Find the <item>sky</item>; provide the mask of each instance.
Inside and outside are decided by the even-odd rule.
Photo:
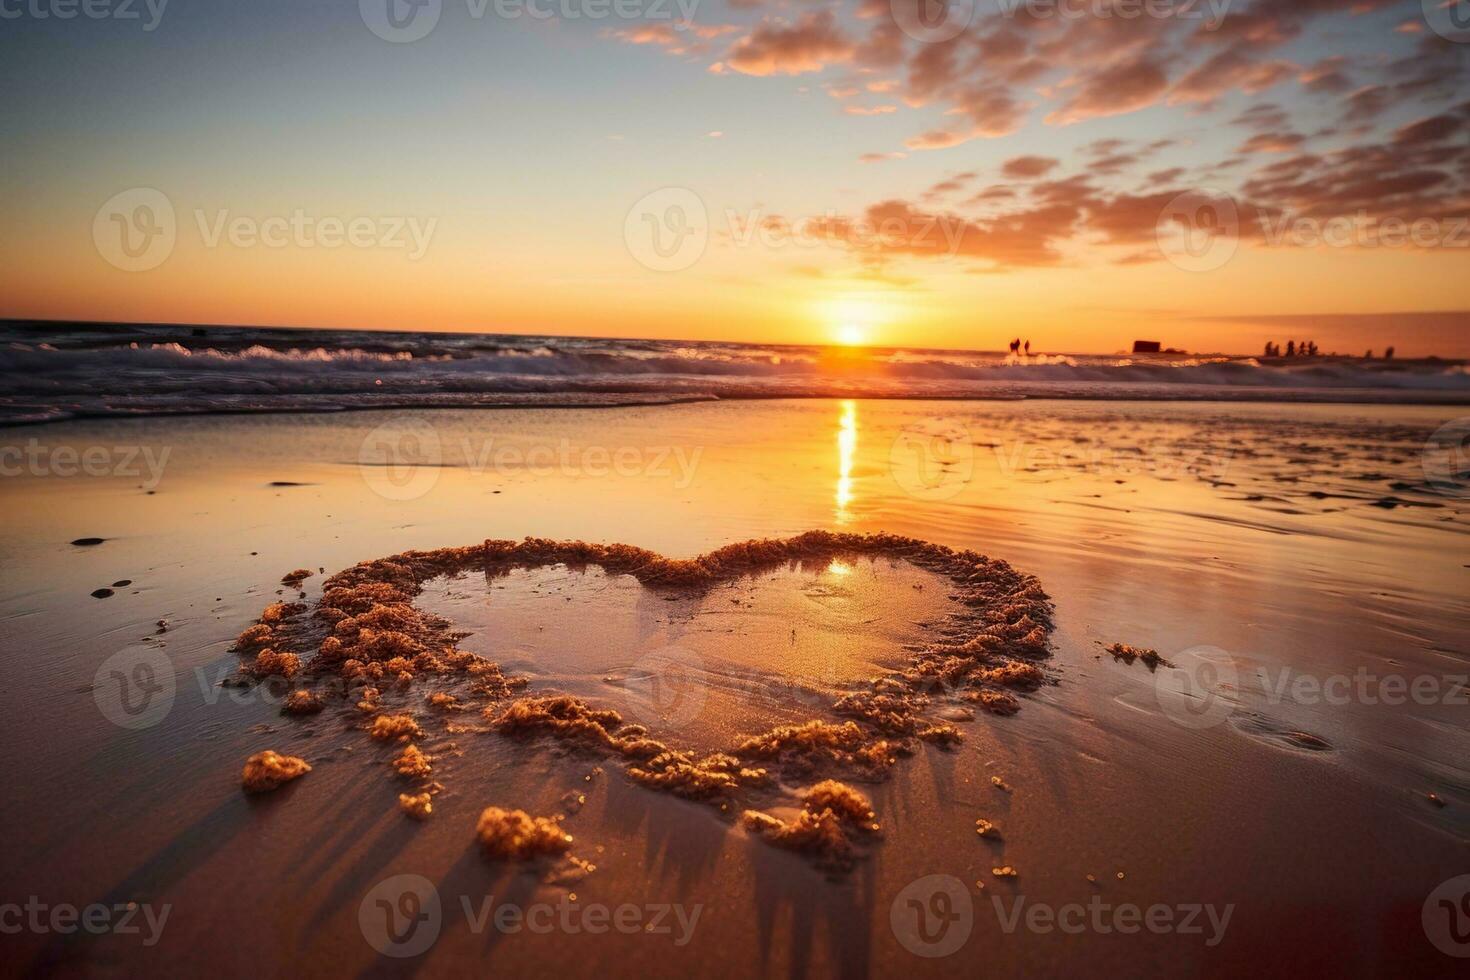
[[[992,349],[1025,337],[1035,349],[1111,353],[1142,337],[1187,350],[1257,352],[1265,340],[1310,339],[1346,354],[1395,343],[1402,354],[1470,355],[1470,3],[1436,0],[363,0],[0,0],[0,317],[475,331]]]

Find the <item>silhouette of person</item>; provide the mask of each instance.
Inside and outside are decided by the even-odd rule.
[[[1289,339],[1286,346],[1286,356],[1291,357],[1295,356],[1296,348],[1295,342]]]
[[[1389,346],[1385,349],[1384,358],[1387,359],[1392,359],[1394,355],[1395,348],[1393,346]]]
[[[1024,344],[1024,350],[1026,355],[1029,356],[1030,350],[1030,342],[1028,338]]]

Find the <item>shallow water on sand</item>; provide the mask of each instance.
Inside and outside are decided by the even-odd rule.
[[[923,630],[959,607],[945,597],[948,581],[898,561],[830,562],[807,568],[787,568],[726,583],[702,594],[649,592],[630,576],[607,576],[599,570],[544,569],[517,570],[501,578],[467,575],[431,582],[415,604],[471,633],[458,647],[498,662],[506,672],[536,677],[538,685],[601,703],[681,745],[708,752],[729,745],[738,735],[826,716],[828,706],[872,676],[904,665],[906,646],[934,640]]]
[[[653,974],[932,975],[1212,971],[1307,965],[1352,974],[1451,964],[1426,940],[1420,910],[1437,884],[1464,871],[1470,807],[1466,700],[1470,493],[1426,441],[1455,412],[1426,407],[817,401],[690,405],[643,409],[191,418],[75,423],[0,432],[0,448],[41,462],[0,480],[5,683],[0,700],[18,794],[0,817],[7,846],[0,881],[3,900],[169,904],[162,937],[4,935],[7,959],[80,973],[137,968],[381,972],[477,968],[592,975],[613,963]],[[424,744],[450,774],[425,825],[398,813],[383,748],[366,743],[336,714],[289,721],[267,694],[217,688],[239,660],[227,648],[298,567],[327,571],[401,551],[528,535],[626,542],[681,557],[733,541],[818,528],[902,533],[999,557],[1038,577],[1056,604],[1052,678],[1013,718],[979,717],[953,752],[927,746],[870,792],[885,838],[852,873],[834,880],[799,856],[764,846],[709,809],[631,786],[612,765],[480,734],[438,735]],[[903,565],[788,570],[681,603],[652,598],[628,580],[562,569],[436,584],[422,601],[473,633],[463,644],[531,677],[531,691],[565,691],[689,732],[689,743],[812,713],[804,702],[892,664],[943,600]],[[485,862],[472,845],[473,818],[490,803],[555,814],[570,791],[587,800],[566,822],[599,870],[570,888]],[[675,932],[478,931],[460,900],[563,904],[670,903],[704,910],[682,946]],[[1223,937],[1178,932],[1006,929],[1015,899],[1057,908],[1097,897],[1108,903],[1232,906]],[[383,959],[365,940],[358,913],[376,883],[399,873],[426,876],[443,899],[441,936],[420,959]],[[930,958],[902,928],[905,888],[927,875],[951,875],[967,888],[971,931],[954,954]],[[134,730],[110,722],[99,705],[117,703],[106,658],[133,647],[163,653],[175,686],[167,712]],[[309,758],[316,770],[271,798],[249,801],[237,788],[243,757],[268,747]],[[706,700],[692,715],[653,680],[677,660]],[[1117,662],[1102,649],[1114,641],[1158,649],[1175,667]],[[91,475],[68,475],[66,448],[107,452]],[[1000,825],[999,841],[975,836],[977,816]]]

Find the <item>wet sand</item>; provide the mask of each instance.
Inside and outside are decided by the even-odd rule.
[[[13,743],[38,746],[15,760],[24,799],[3,813],[5,900],[168,904],[169,918],[153,946],[136,936],[6,935],[7,960],[69,975],[144,969],[381,974],[477,969],[590,974],[841,975],[1284,971],[1302,965],[1355,975],[1452,964],[1425,938],[1420,909],[1437,884],[1466,870],[1466,549],[1467,497],[1433,486],[1423,443],[1454,411],[1426,407],[854,402],[711,404],[559,413],[454,411],[422,415],[439,447],[414,468],[376,454],[383,435],[409,431],[396,414],[80,422],[0,433],[0,446],[147,447],[163,473],[4,478],[5,726]],[[396,798],[411,787],[388,766],[402,745],[374,743],[349,705],[287,718],[269,688],[217,688],[244,661],[231,645],[271,602],[298,598],[280,579],[297,568],[309,608],[332,572],[400,552],[527,536],[632,544],[681,559],[749,538],[785,537],[812,529],[899,534],[982,553],[1037,577],[1056,608],[1043,683],[1008,717],[925,708],[964,736],[954,747],[922,742],[880,778],[855,781],[883,830],[845,872],[761,840],[728,811],[635,784],[616,761],[547,739],[505,738],[478,712],[417,711],[441,789],[422,823],[404,815]],[[869,678],[899,669],[953,608],[942,578],[883,559],[782,566],[697,594],[661,595],[626,576],[556,565],[499,576],[465,574],[427,584],[418,604],[468,632],[458,646],[527,679],[526,696],[568,694],[704,753],[772,726],[832,716],[831,703]],[[1013,901],[1059,906],[1101,902],[1232,907],[1219,942],[1204,934],[1005,929]],[[382,957],[358,917],[378,884],[400,874],[427,878],[441,900],[437,941],[415,958]],[[474,830],[488,805],[561,816],[586,875],[544,859],[523,864],[486,860]],[[176,686],[168,711],[135,731],[108,721],[106,658],[134,648],[163,654]],[[937,874],[964,885],[973,918],[963,945],[941,957],[893,927],[911,884]],[[502,931],[475,921],[487,896],[500,903],[568,909],[638,907],[634,930]],[[313,771],[267,795],[240,792],[244,759],[267,748],[308,760]],[[1389,679],[1432,679],[1436,696],[1394,704]],[[1156,649],[1173,667],[1114,659],[1111,643]],[[799,779],[760,803],[793,819]],[[1347,697],[1317,695],[1311,685],[1343,678]]]

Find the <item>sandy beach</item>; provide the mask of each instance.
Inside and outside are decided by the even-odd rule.
[[[1197,973],[1314,969],[1349,975],[1444,967],[1422,917],[1429,894],[1466,867],[1466,521],[1468,506],[1425,443],[1457,410],[1431,406],[867,401],[813,399],[622,408],[80,420],[0,432],[5,458],[42,461],[2,480],[6,683],[0,697],[22,796],[4,810],[3,894],[136,916],[137,932],[32,931],[4,939],[16,969],[68,975],[197,971],[374,975],[474,969],[590,976],[607,973],[822,976]],[[965,611],[955,580],[889,550],[779,562],[690,587],[562,560],[492,571],[482,556],[448,576],[425,577],[413,605],[522,687],[469,696],[448,674],[387,681],[373,711],[312,675],[312,648],[294,682],[240,680],[237,638],[275,603],[302,601],[308,623],[331,575],[391,555],[530,538],[632,545],[674,560],[811,531],[896,535],[980,555],[1038,583],[1050,605],[1038,685],[1013,690],[1018,712],[994,713],[953,685],[909,702],[918,731],[951,725],[959,738],[892,736],[892,761],[866,770],[833,756],[766,761],[767,779],[696,800],[633,779],[621,752],[539,731],[512,733],[495,722],[516,699],[566,696],[702,758],[783,725],[849,721],[833,704],[907,676]],[[837,868],[823,849],[779,846],[743,810],[796,822],[803,793],[828,776],[863,795],[880,830],[847,829],[854,849]],[[488,858],[475,827],[490,806],[558,820],[571,847],[523,862]],[[370,736],[376,716],[413,715],[433,777],[415,784],[391,768],[404,743]],[[266,795],[241,792],[244,760],[266,749],[306,760],[311,772]],[[282,714],[288,688],[322,687],[320,714]],[[397,800],[427,787],[433,813],[415,821]],[[432,926],[433,937],[410,957],[393,940]],[[1156,650],[1163,662],[1114,657],[1112,644]],[[453,688],[465,700],[441,711],[425,699]]]

